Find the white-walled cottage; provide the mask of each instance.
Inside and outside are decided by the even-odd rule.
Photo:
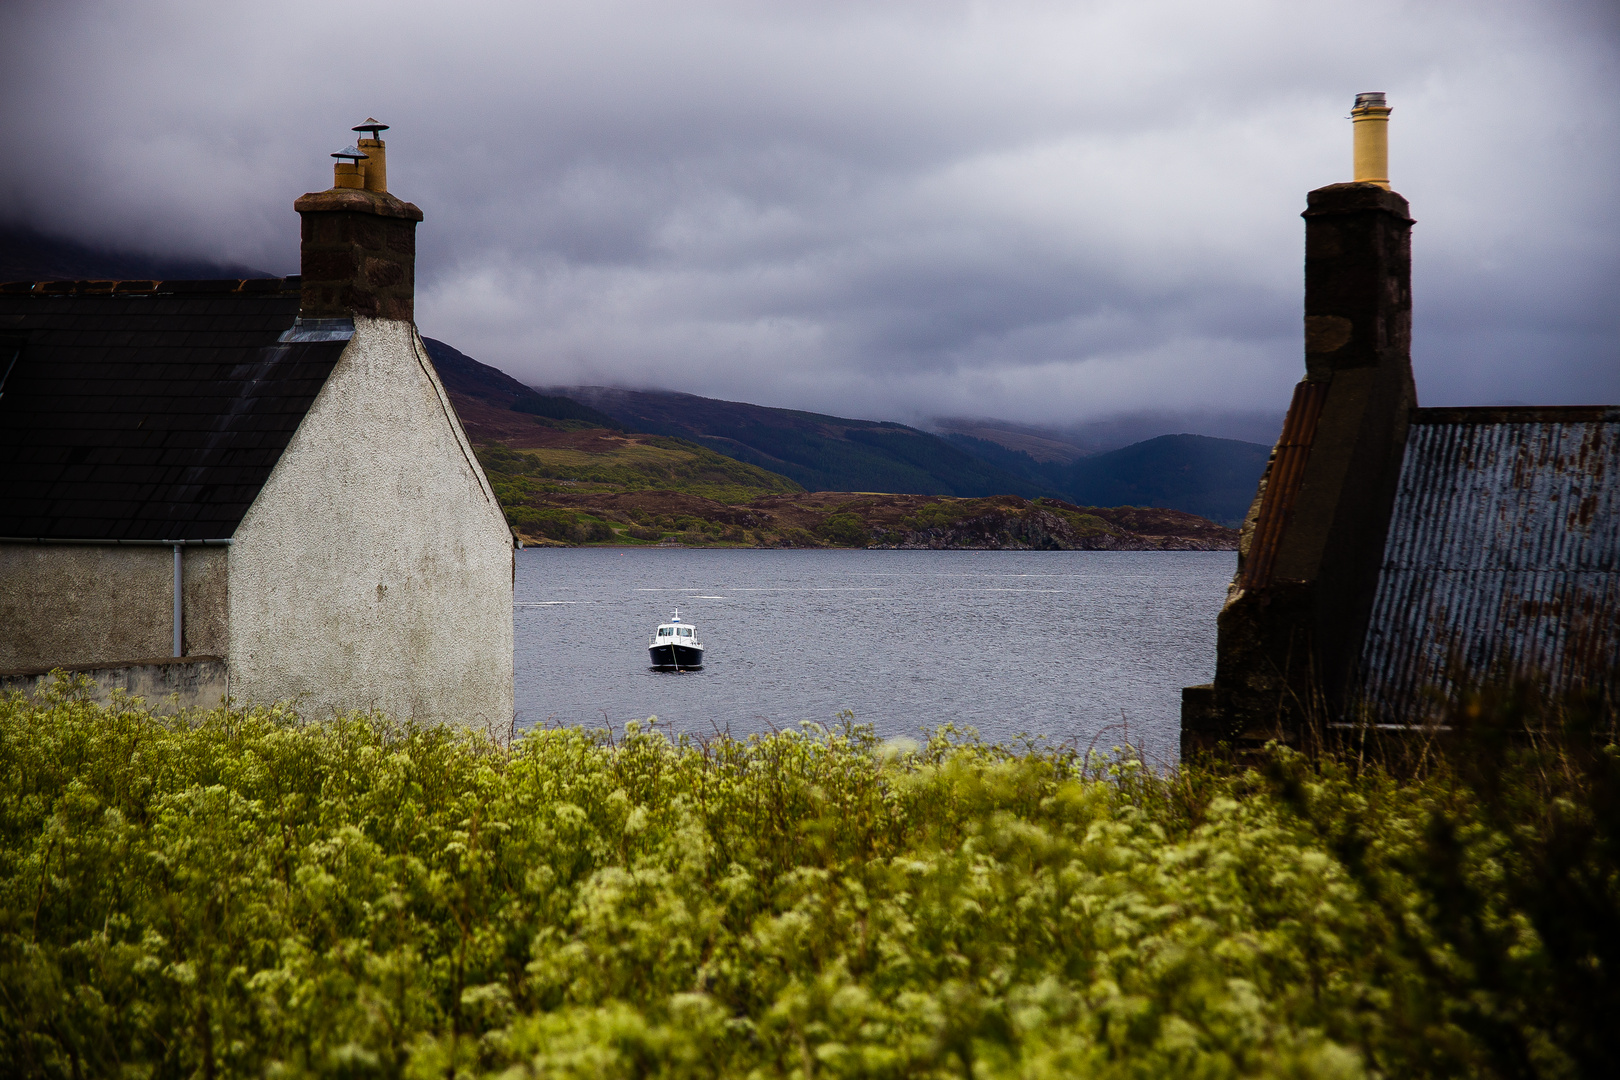
[[[513,537],[413,324],[414,242],[421,211],[387,193],[381,125],[367,124],[359,152],[338,164],[334,187],[296,200],[302,223],[302,277],[264,280],[180,282],[29,282],[0,285],[0,671],[14,688],[57,666],[87,670],[103,685],[200,704],[298,699],[307,713],[378,708],[396,717],[505,727],[513,712]]]

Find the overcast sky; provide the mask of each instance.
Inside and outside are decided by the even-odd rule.
[[[1391,178],[1414,210],[1415,365],[1422,404],[1620,402],[1620,6],[1611,2],[1078,2],[594,1],[543,3],[6,3],[0,26],[0,216],[77,238],[297,272],[296,195],[331,186],[331,158],[368,114],[388,123],[390,189],[421,206],[417,314],[422,331],[530,382],[647,386],[887,420],[970,414],[1057,425],[1141,410],[1282,410],[1301,371],[1301,220],[1306,190],[1350,178],[1349,104],[1358,90],[1391,95]]]

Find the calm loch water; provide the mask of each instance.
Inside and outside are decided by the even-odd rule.
[[[745,735],[813,720],[827,724],[846,709],[885,736],[912,735],[946,722],[977,728],[986,739],[1003,740],[1025,733],[1104,747],[1121,741],[1120,723],[1158,759],[1174,759],[1181,686],[1209,681],[1214,670],[1215,618],[1236,563],[1231,552],[961,552],[650,549],[527,549],[517,554],[515,668],[519,724],[613,724],[654,715],[674,730]],[[709,656],[701,673],[670,673],[648,668],[648,633],[678,606],[682,618],[697,624]]]

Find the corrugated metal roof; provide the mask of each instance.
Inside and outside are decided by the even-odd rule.
[[[1430,690],[1447,688],[1460,673],[1475,677],[1501,671],[1548,676],[1553,689],[1564,689],[1610,673],[1620,656],[1620,409],[1614,408],[1422,409],[1414,412],[1362,661],[1363,683],[1369,705],[1385,719],[1417,719]]]
[[[1270,583],[1282,537],[1293,511],[1304,476],[1305,468],[1327,394],[1328,383],[1301,381],[1296,387],[1272,460],[1252,541],[1242,573],[1242,583],[1245,588],[1262,587]]]

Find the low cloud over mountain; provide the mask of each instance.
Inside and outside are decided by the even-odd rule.
[[[1281,409],[1300,370],[1300,211],[1306,189],[1349,176],[1349,100],[1361,89],[1391,94],[1393,179],[1415,210],[1416,366],[1424,404],[1620,400],[1620,308],[1608,294],[1620,268],[1620,206],[1608,194],[1620,160],[1620,55],[1613,4],[1236,2],[771,3],[598,0],[541,5],[400,3],[220,5],[171,2],[6,5],[0,12],[0,213],[19,223],[96,246],[294,272],[298,257],[294,196],[330,184],[329,154],[368,113],[390,122],[390,185],[423,207],[418,314],[421,325],[534,384],[653,387],[887,421],[975,415],[1059,426],[1142,410],[1256,413]]]

